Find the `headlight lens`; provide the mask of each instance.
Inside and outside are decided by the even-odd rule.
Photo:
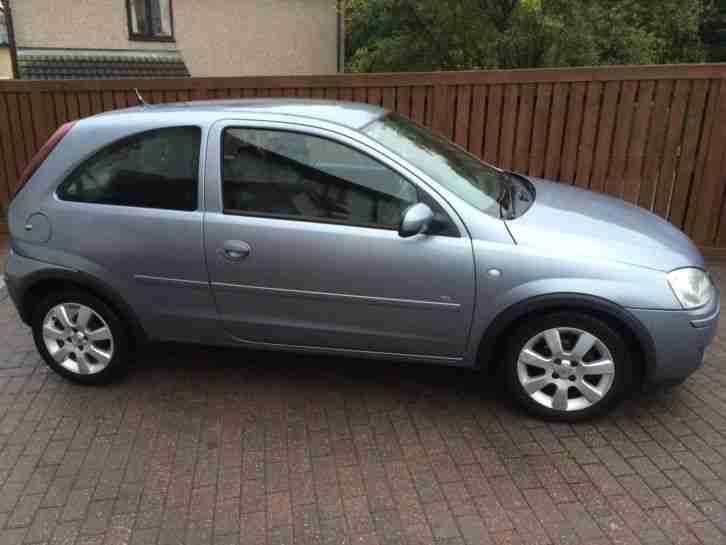
[[[713,296],[714,290],[713,285],[709,276],[705,271],[697,268],[684,268],[673,271],[668,274],[668,281],[671,288],[684,309],[693,309],[707,304]]]

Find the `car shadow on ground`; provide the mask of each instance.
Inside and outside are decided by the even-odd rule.
[[[203,382],[208,375],[213,378],[222,376],[230,382],[243,381],[253,376],[284,380],[323,380],[348,384],[354,381],[360,385],[369,384],[384,385],[391,388],[403,387],[408,384],[415,384],[442,391],[467,393],[478,392],[488,397],[496,398],[498,392],[494,379],[485,372],[475,369],[429,364],[326,355],[319,355],[237,348],[227,348],[169,343],[155,343],[144,348],[144,355],[137,355],[136,362],[128,376],[129,380],[136,380],[149,373],[155,376],[163,374],[197,376]]]
[[[388,406],[423,405],[442,408],[451,405],[454,412],[495,414],[506,419],[529,420],[526,414],[512,402],[501,380],[495,372],[459,367],[324,355],[301,354],[240,348],[224,348],[164,343],[146,346],[122,383],[128,387],[144,384],[145,390],[156,392],[194,391],[210,400],[221,393],[230,396],[263,396],[278,397],[287,395],[293,398],[313,400],[317,396],[334,396],[341,400],[350,399],[352,404],[368,399],[385,399]],[[615,415],[639,413],[661,403],[672,403],[679,397],[677,388],[634,395],[616,410]]]

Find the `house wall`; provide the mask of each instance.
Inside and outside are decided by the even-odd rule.
[[[9,47],[5,46],[0,46],[0,79],[8,79],[13,77],[11,56]]]
[[[87,0],[83,2],[69,2],[54,0],[11,0],[17,46],[23,48],[140,49],[180,49],[192,76],[227,76],[305,74],[329,74],[337,71],[337,17],[335,0],[187,0],[172,0],[175,43],[129,41],[126,5],[125,0]]]

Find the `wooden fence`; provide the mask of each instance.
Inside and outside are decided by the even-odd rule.
[[[433,128],[488,161],[502,167],[608,193],[654,211],[681,228],[708,251],[726,253],[726,161],[726,65],[683,65],[503,71],[280,77],[220,78],[166,80],[29,81],[0,81],[0,209],[15,191],[20,171],[38,148],[62,122],[112,109],[136,105],[134,88],[138,88],[147,100],[153,103],[218,98],[287,96],[351,100],[383,105]]]

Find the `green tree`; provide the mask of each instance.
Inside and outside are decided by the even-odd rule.
[[[706,59],[710,62],[726,62],[726,0],[704,0],[704,11],[700,27],[700,36],[706,51]]]
[[[465,69],[685,62],[698,62],[704,58],[701,36],[705,1],[724,4],[724,0],[450,0],[350,0],[347,6],[348,50],[349,68],[353,71],[400,71]]]

